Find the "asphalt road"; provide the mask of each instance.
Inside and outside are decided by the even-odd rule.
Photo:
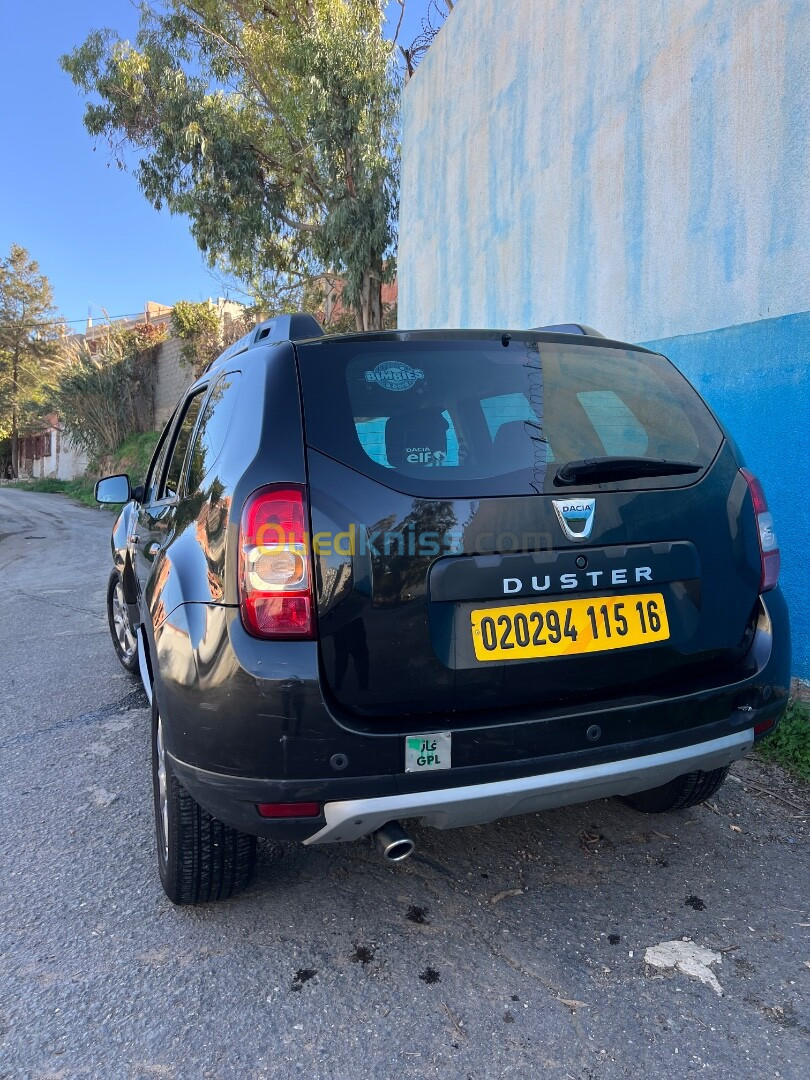
[[[146,698],[114,658],[104,615],[111,514],[73,505],[62,497],[0,488],[0,845],[0,1078],[338,1078],[566,1078],[596,1080],[647,1075],[806,1078],[810,1072],[810,887],[807,792],[756,760],[739,765],[712,805],[650,819],[609,800],[455,832],[416,831],[417,855],[394,869],[384,864],[368,842],[311,849],[290,846],[279,860],[262,844],[256,883],[246,895],[224,904],[175,910],[162,893],[155,868]],[[657,971],[645,964],[645,948],[683,937],[721,953],[713,970],[724,996],[687,974]]]

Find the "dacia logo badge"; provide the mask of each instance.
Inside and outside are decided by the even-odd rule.
[[[590,537],[593,524],[595,509],[595,498],[578,498],[574,497],[566,500],[552,500],[560,525],[565,536],[572,541],[584,540]]]

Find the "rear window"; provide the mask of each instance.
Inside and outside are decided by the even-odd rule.
[[[533,335],[514,335],[505,347],[500,336],[445,339],[427,336],[415,340],[323,341],[298,347],[308,443],[316,449],[392,487],[411,493],[468,497],[560,490],[552,483],[557,467],[572,460],[610,456],[666,458],[709,466],[722,442],[722,433],[696,392],[665,357],[634,350],[540,339]],[[646,478],[601,484],[602,488],[674,487],[694,483],[697,474]]]

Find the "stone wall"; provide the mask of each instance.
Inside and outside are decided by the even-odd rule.
[[[183,342],[176,338],[170,338],[162,343],[159,348],[155,366],[154,403],[155,427],[160,430],[166,423],[187,386],[193,381],[192,368],[183,362],[182,353]]]

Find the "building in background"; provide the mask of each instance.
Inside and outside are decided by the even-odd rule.
[[[810,466],[806,443],[810,405],[810,5],[782,0],[690,0],[652,4],[642,0],[460,0],[404,90],[399,263],[399,326],[523,327],[571,321],[585,322],[612,337],[648,344],[672,358],[732,430],[750,467],[761,477],[774,512],[783,556],[782,582],[792,611],[795,671],[810,678],[810,606],[804,554],[810,531]]]
[[[69,437],[64,430],[63,424],[58,414],[50,414],[43,418],[41,425],[36,431],[27,432],[21,436],[19,448],[19,475],[25,477],[71,480],[83,475],[87,467],[87,458],[83,451],[73,445]]]
[[[106,318],[100,321],[95,321],[89,314],[84,334],[77,334],[72,336],[72,340],[83,343],[91,353],[97,352],[104,339],[106,328],[113,324],[120,329],[129,330],[145,325],[162,326],[168,328],[171,321],[172,307],[147,300],[142,313],[121,317],[111,320]],[[214,303],[209,300],[209,304]]]

